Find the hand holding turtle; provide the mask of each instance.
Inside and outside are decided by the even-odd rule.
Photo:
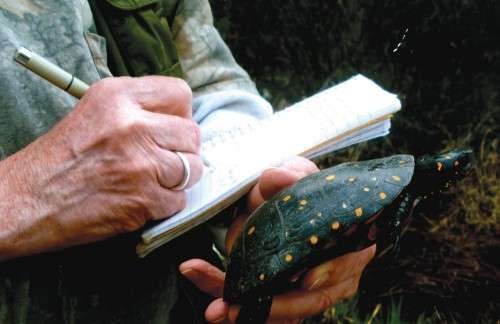
[[[375,254],[375,245],[364,250],[347,254],[319,265],[311,270],[305,275],[300,288],[283,294],[274,296],[268,323],[299,323],[301,319],[318,313],[341,300],[350,297],[356,292],[362,271]],[[291,185],[301,178],[319,170],[310,160],[298,157],[287,162],[279,168],[270,169],[263,173],[257,184],[250,193],[248,199],[248,213],[244,213],[237,218],[232,225],[227,235],[226,246],[229,252],[249,214],[266,200],[270,199],[274,194]],[[240,307],[236,305],[229,306],[221,299],[224,283],[224,273],[215,267],[202,260],[190,260],[180,265],[180,271],[201,289],[217,298],[210,304],[205,313],[207,321],[217,323],[225,320],[230,323],[235,323]]]

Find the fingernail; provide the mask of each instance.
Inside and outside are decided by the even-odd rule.
[[[326,282],[328,280],[329,276],[327,273],[324,273],[309,286],[308,290],[310,291],[320,286]]]
[[[179,272],[183,275],[185,275],[193,271],[192,268],[188,268]]]

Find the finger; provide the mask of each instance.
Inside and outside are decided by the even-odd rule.
[[[161,148],[172,151],[178,151],[194,153],[199,153],[201,144],[201,133],[198,125],[192,120],[175,116],[167,116],[144,111],[145,126],[152,140]]]
[[[179,184],[183,181],[186,171],[184,165],[180,157],[176,153],[160,149],[155,152],[158,158],[156,162],[157,178],[160,185],[165,188],[172,188]],[[193,186],[201,177],[203,170],[203,163],[200,156],[195,154],[187,153],[182,152],[189,164],[190,178],[186,188]]]
[[[148,195],[149,201],[148,205],[151,206],[151,213],[150,217],[154,220],[158,220],[167,218],[175,214],[185,208],[187,200],[185,191],[174,191],[160,187],[161,186],[156,186],[155,190],[149,190]]]
[[[356,292],[359,282],[353,279],[349,279],[334,286],[327,287],[316,290],[304,292],[298,291],[294,291],[275,296],[273,299],[269,321],[285,320],[294,320],[314,315],[319,313],[343,299],[350,297]],[[236,320],[240,307],[236,305],[231,305],[229,311],[229,318],[232,323]]]
[[[306,158],[299,156],[294,156],[284,161],[280,167],[285,168],[298,174],[301,178],[319,171],[319,169],[314,162]]]
[[[311,290],[333,285],[351,278],[359,277],[369,262],[373,259],[377,246],[373,245],[361,251],[346,254],[329,261],[323,263],[314,268],[307,273],[303,280],[302,287],[307,290]]]
[[[263,172],[257,184],[253,187],[248,196],[248,211],[252,212],[265,201],[271,198],[275,194],[296,182],[301,177],[294,172],[283,168],[272,168]]]
[[[179,267],[179,272],[194,284],[201,290],[215,297],[222,297],[225,275],[220,269],[201,259],[192,259],[182,263]]]
[[[137,78],[127,78],[126,80],[131,99],[143,109],[153,112],[177,116],[190,119],[192,118],[192,91],[186,82],[181,79],[161,76],[145,76]]]
[[[248,210],[251,212],[261,205],[264,201],[269,199],[282,190],[291,185],[301,178],[318,171],[319,170],[313,162],[305,158],[297,156],[287,160],[279,167],[269,169],[263,172],[256,186],[253,187],[249,195],[248,206]]]
[[[212,323],[219,323],[223,322],[226,318],[228,314],[229,310],[229,305],[222,300],[222,298],[217,298],[209,304],[209,305],[205,311],[205,318],[207,322]]]

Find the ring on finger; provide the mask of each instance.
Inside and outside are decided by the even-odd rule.
[[[183,153],[179,152],[174,152],[180,159],[183,165],[184,173],[183,178],[179,184],[169,189],[176,191],[179,191],[184,190],[187,186],[190,180],[191,174],[191,170],[189,161],[185,155]]]

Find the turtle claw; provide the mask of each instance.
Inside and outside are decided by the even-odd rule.
[[[398,258],[400,251],[400,237],[401,237],[398,233],[393,240],[390,247],[389,254],[393,256],[394,258]]]

